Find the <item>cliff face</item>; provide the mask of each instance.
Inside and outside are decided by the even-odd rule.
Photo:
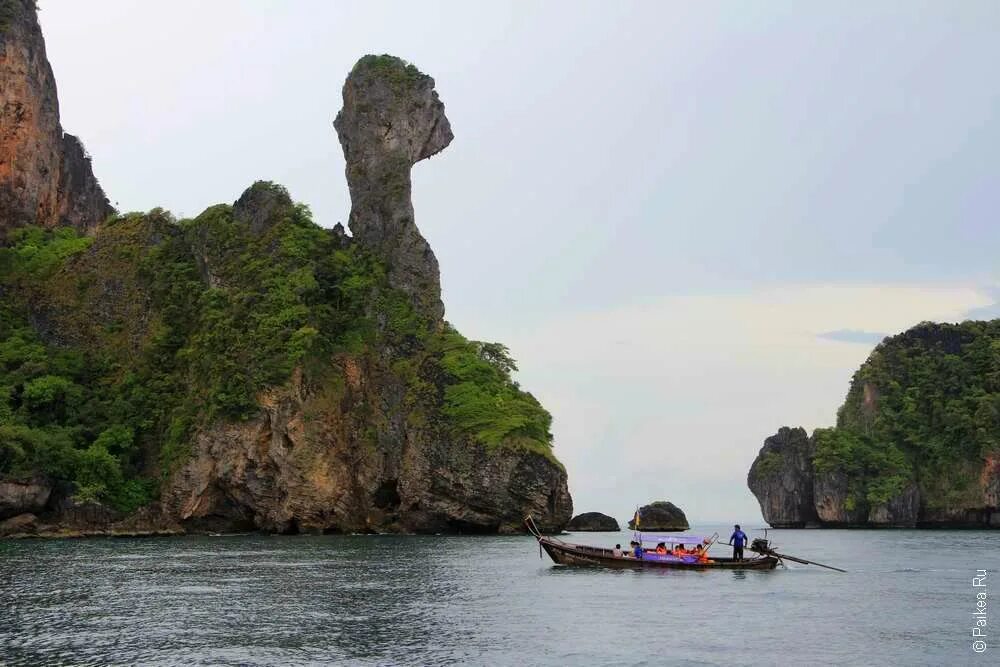
[[[748,485],[760,503],[765,520],[775,527],[799,527],[813,525],[888,527],[1000,527],[1000,320],[953,325],[923,324],[881,343],[855,375],[835,428],[817,430],[808,439],[804,430],[784,428],[765,442],[748,475]]]
[[[247,422],[218,424],[196,435],[193,458],[174,476],[162,499],[166,514],[188,529],[226,530],[255,529],[281,533],[326,532],[521,533],[525,514],[540,517],[545,530],[559,530],[573,511],[563,470],[544,457],[505,448],[492,452],[465,439],[450,438],[430,427],[415,428],[407,423],[410,412],[405,404],[406,386],[375,359],[360,361],[346,356],[336,361],[343,384],[336,394],[310,392],[299,373],[288,386],[263,396],[261,414]]]
[[[440,296],[440,280],[437,259],[416,226],[411,199],[411,169],[414,164],[444,150],[454,138],[432,78],[397,58],[384,55],[363,57],[352,70],[343,87],[343,106],[334,123],[346,159],[346,174],[352,201],[349,225],[355,237],[385,259],[391,285],[411,296],[419,310],[436,320],[443,318],[444,309]]]
[[[804,429],[783,427],[777,434],[766,439],[763,448],[751,467],[748,478],[748,485],[760,502],[765,520],[774,527],[802,527],[816,522],[817,518],[813,503],[812,443]]]
[[[0,232],[17,225],[35,224],[47,227],[66,225],[82,230],[91,230],[113,212],[92,171],[90,160],[78,138],[63,132],[60,123],[55,81],[45,53],[45,47],[33,0],[0,0]]]
[[[30,480],[24,481],[0,481],[0,520],[8,519],[23,513],[40,512],[44,510],[51,495],[51,487],[43,480],[36,481]]]
[[[503,345],[467,340],[442,319],[437,262],[414,224],[408,172],[413,163],[445,148],[452,136],[431,79],[395,58],[362,58],[345,83],[345,107],[336,121],[348,164],[354,237],[318,227],[280,185],[255,183],[232,205],[214,205],[194,219],[178,221],[162,209],[110,218],[97,228],[84,224],[51,229],[46,220],[1,216],[9,232],[0,257],[0,460],[0,534],[127,534],[246,530],[277,532],[517,532],[529,512],[544,530],[560,530],[573,513],[565,471],[552,454],[551,416],[510,377],[516,366]]]

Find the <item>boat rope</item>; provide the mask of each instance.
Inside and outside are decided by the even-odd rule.
[[[527,515],[524,520],[525,525],[531,535],[535,538],[538,543],[539,551],[539,558],[543,560],[543,553],[542,536],[533,519],[530,515]]]

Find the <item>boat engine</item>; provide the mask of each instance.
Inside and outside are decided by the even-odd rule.
[[[750,550],[762,554],[769,554],[773,552],[769,541],[765,538],[754,538],[750,546]]]

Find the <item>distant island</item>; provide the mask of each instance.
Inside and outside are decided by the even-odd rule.
[[[689,524],[684,511],[669,501],[655,501],[641,507],[637,511],[640,525],[636,525],[635,517],[629,520],[628,528],[632,530],[655,531],[684,531],[690,528]]]
[[[617,520],[610,516],[599,512],[586,512],[573,517],[567,525],[565,530],[576,532],[618,532],[620,528]]]
[[[197,531],[519,533],[527,513],[546,531],[560,531],[573,513],[565,470],[552,453],[551,415],[512,379],[516,364],[503,344],[467,340],[444,319],[437,259],[416,225],[411,198],[411,166],[447,148],[454,137],[432,78],[395,56],[367,55],[348,74],[335,127],[344,152],[351,199],[350,230],[320,227],[282,186],[262,180],[249,187],[234,203],[214,205],[193,219],[177,220],[166,210],[119,214],[111,208],[79,140],[62,132],[56,90],[33,0],[0,0],[0,239],[0,535],[170,534]]]
[[[748,474],[748,485],[760,503],[764,519],[774,527],[836,526],[893,527],[1000,527],[1000,320],[946,324],[924,323],[880,343],[854,375],[844,405],[838,410],[836,427],[815,430],[810,437],[803,428],[784,428],[766,440]]]

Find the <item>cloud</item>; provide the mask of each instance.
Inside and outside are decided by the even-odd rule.
[[[970,309],[966,314],[967,319],[978,320],[983,320],[1000,318],[1000,302],[982,307]]]
[[[497,321],[478,323],[490,337],[508,343],[520,365],[519,380],[553,413],[557,455],[567,466],[577,511],[601,511],[625,518],[637,504],[663,498],[678,503],[693,519],[759,522],[759,508],[746,487],[746,473],[763,440],[783,425],[814,427],[832,425],[853,373],[870,352],[861,345],[830,345],[823,332],[899,332],[923,320],[959,321],[967,311],[987,305],[992,300],[980,290],[965,287],[851,286],[804,286],[757,290],[743,294],[664,297],[653,302],[588,312],[556,314],[537,328]]]
[[[866,344],[872,344],[880,342],[888,334],[860,330],[848,329],[840,329],[838,330],[824,332],[817,335],[819,338],[839,342]]]
[[[965,313],[966,319],[979,320],[985,320],[989,319],[1000,318],[1000,286],[995,286],[986,289],[993,302],[984,306],[971,309]]]

